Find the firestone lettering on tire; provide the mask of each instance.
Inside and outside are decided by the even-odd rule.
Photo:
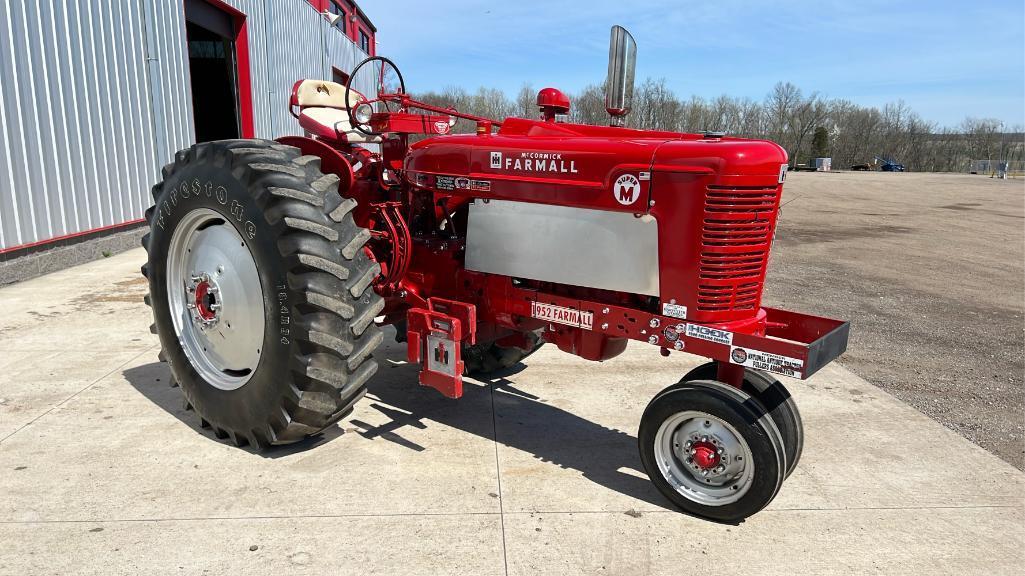
[[[154,223],[164,230],[165,224],[165,217],[170,216],[179,205],[180,200],[184,206],[184,201],[203,197],[205,192],[205,198],[215,198],[217,202],[223,206],[228,205],[228,190],[223,186],[214,187],[214,183],[210,181],[202,183],[196,178],[190,183],[184,182],[177,188],[169,192],[168,198],[157,205]],[[230,209],[231,215],[242,225],[243,229],[250,240],[255,239],[257,234],[256,227],[253,221],[247,217],[243,206],[238,200],[232,199]]]

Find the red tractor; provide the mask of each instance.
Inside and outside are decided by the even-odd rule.
[[[384,337],[381,327],[392,324],[412,363],[422,364],[418,382],[454,399],[462,396],[464,376],[510,367],[545,343],[587,359],[604,362],[622,353],[631,339],[648,344],[665,356],[677,350],[712,359],[651,399],[642,417],[638,437],[641,460],[650,479],[673,504],[691,514],[727,522],[745,518],[769,504],[800,458],[804,435],[798,409],[775,374],[805,379],[845,351],[848,323],[760,306],[762,291],[787,164],[786,152],[773,142],[622,127],[632,96],[635,43],[625,29],[613,27],[608,83],[609,127],[561,122],[570,100],[552,87],[538,93],[539,118],[482,118],[418,101],[407,94],[398,70],[386,58],[372,57],[355,68],[347,86],[308,79],[295,84],[289,107],[309,136],[200,143],[178,153],[153,190],[155,204],[147,213],[149,298],[165,360],[190,405],[217,437],[259,449],[298,441],[333,425],[352,411],[379,366],[372,355]],[[370,98],[353,89],[369,73],[378,93]],[[450,134],[458,118],[476,125],[473,134]]]

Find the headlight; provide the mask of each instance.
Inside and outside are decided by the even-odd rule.
[[[359,124],[368,125],[374,112],[372,106],[368,103],[361,104],[355,109],[354,114],[355,119]]]
[[[450,116],[449,119],[449,123],[450,127],[454,127],[455,126],[457,122],[457,118],[454,116]]]

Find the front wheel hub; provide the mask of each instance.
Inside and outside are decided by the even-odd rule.
[[[695,463],[703,470],[711,470],[716,468],[719,464],[721,459],[714,444],[707,442],[699,442],[693,446],[691,455]]]
[[[755,470],[750,448],[738,430],[726,421],[714,415],[698,411],[681,411],[667,418],[661,425],[655,436],[654,454],[662,475],[678,493],[690,500],[708,506],[722,506],[738,501],[751,487]]]

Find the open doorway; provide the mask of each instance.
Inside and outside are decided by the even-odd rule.
[[[251,110],[245,110],[249,95],[247,86],[240,82],[240,75],[247,84],[249,80],[244,16],[215,0],[185,0],[186,28],[194,126],[197,142],[250,137]],[[246,70],[239,69],[242,64]]]

